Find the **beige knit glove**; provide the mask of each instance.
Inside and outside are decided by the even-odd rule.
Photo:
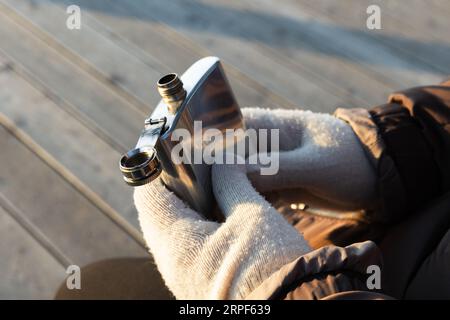
[[[185,204],[158,181],[136,188],[134,198],[145,239],[157,265],[168,287],[178,299],[243,299],[268,277],[283,266],[311,250],[301,235],[267,202],[254,189],[247,178],[244,165],[215,165],[212,169],[213,190],[219,206],[227,220],[221,224],[204,220],[199,214],[189,208]]]
[[[315,113],[310,111],[277,109],[273,110],[257,108],[244,108],[242,110],[247,128],[262,129],[280,129],[279,172],[275,175],[260,176],[260,169],[259,165],[248,165],[247,169],[250,180],[259,191],[266,192],[276,189],[283,189],[302,188],[324,199],[346,206],[361,208],[369,208],[376,203],[378,195],[376,189],[377,176],[375,171],[364,151],[360,142],[350,126],[345,122],[329,114]],[[270,157],[275,158],[274,153]]]

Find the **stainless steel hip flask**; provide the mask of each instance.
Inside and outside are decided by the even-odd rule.
[[[126,183],[132,186],[139,186],[150,182],[159,176],[167,187],[174,192],[194,209],[208,217],[213,209],[215,202],[211,185],[211,166],[203,162],[197,163],[192,161],[179,163],[175,163],[171,157],[171,151],[180,141],[171,138],[176,129],[185,129],[192,135],[197,134],[194,130],[194,121],[201,121],[202,130],[213,128],[223,132],[227,129],[244,129],[242,115],[219,59],[215,57],[207,57],[195,62],[180,78],[175,74],[169,74],[162,77],[157,83],[157,87],[162,99],[149,118],[145,120],[144,129],[139,138],[135,148],[123,155],[120,161],[120,169]]]

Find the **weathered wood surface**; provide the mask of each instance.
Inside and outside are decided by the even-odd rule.
[[[317,1],[307,0],[304,5],[314,14],[327,17],[334,23],[349,31],[353,30],[354,34],[359,37],[372,39],[389,49],[410,63],[411,75],[417,75],[408,79],[417,85],[428,83],[434,79],[422,76],[433,74],[438,77],[450,74],[450,40],[449,33],[450,23],[449,19],[450,14],[448,1],[442,0],[436,0],[433,5],[430,1],[411,0],[407,2],[397,0],[385,1],[379,0],[375,1],[367,0],[360,1],[354,0],[348,1],[348,6],[342,7],[336,6],[336,2],[321,0]],[[358,30],[357,27],[365,23],[365,15],[358,14],[373,3],[380,7],[382,14],[382,30],[375,32]],[[397,68],[402,67],[394,65],[390,67]]]
[[[48,152],[70,172],[74,173],[76,177],[108,203],[116,212],[120,212],[125,220],[135,228],[138,224],[136,214],[131,208],[132,189],[124,184],[121,176],[117,174],[117,160],[120,156],[119,152],[106,143],[81,123],[74,118],[56,103],[43,94],[16,73],[21,72],[20,67],[9,61],[7,68],[0,72],[0,85],[10,89],[0,91],[0,101],[4,102],[0,111],[17,127],[33,138],[38,144]]]
[[[132,200],[132,190],[123,184],[117,165],[120,154],[135,144],[145,118],[159,100],[154,84],[162,74],[174,71],[180,73],[201,56],[216,55],[223,59],[225,68],[240,104],[290,108],[308,108],[314,111],[331,112],[337,107],[367,107],[384,102],[390,92],[407,87],[438,82],[450,74],[450,2],[443,0],[420,1],[380,0],[282,0],[250,0],[241,2],[221,0],[127,0],[0,0],[0,176],[0,298],[51,298],[52,293],[65,276],[64,270],[68,263],[83,264],[109,257],[146,255]],[[82,30],[66,29],[66,6],[77,3],[82,9]],[[366,8],[373,3],[382,9],[382,30],[369,31],[366,27]]]
[[[133,255],[137,256],[145,254],[145,249],[108,218],[96,205],[87,199],[74,188],[69,182],[64,179],[51,167],[51,163],[45,162],[35,154],[34,146],[25,145],[9,132],[1,123],[0,132],[0,141],[2,148],[0,159],[2,165],[0,170],[1,178],[0,192],[23,213],[38,228],[44,232],[51,241],[57,245],[70,262],[81,265],[100,259],[121,255]]]
[[[0,232],[3,236],[0,242],[0,253],[1,257],[0,262],[0,299],[15,299],[50,298],[54,296],[56,290],[65,278],[65,269],[39,242],[35,240],[31,234],[18,223],[0,205]]]

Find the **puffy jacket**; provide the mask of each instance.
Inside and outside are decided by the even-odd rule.
[[[369,109],[337,109],[335,116],[349,123],[358,137],[378,176],[379,203],[365,214],[364,219],[313,215],[300,211],[286,215],[295,227],[302,232],[312,247],[317,249],[285,266],[260,285],[248,298],[253,299],[385,299],[394,298],[425,299],[429,298],[450,299],[450,80],[439,85],[414,88],[392,94],[386,104]],[[371,264],[381,267],[381,289],[370,291],[366,282],[371,273],[366,270]]]

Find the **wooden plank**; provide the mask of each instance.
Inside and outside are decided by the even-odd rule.
[[[0,111],[12,121],[16,127],[22,130],[30,136],[59,162],[70,171],[88,187],[105,201],[130,224],[138,230],[138,224],[136,211],[132,202],[132,188],[125,185],[118,169],[118,161],[120,154],[61,108],[47,97],[33,87],[14,72],[14,65],[8,64],[6,59],[0,55],[0,87],[9,90],[0,90]]]
[[[18,23],[32,32],[49,46],[53,46],[61,54],[66,56],[92,74],[98,79],[107,85],[111,85],[120,93],[124,93],[124,98],[129,100],[147,112],[158,102],[160,98],[157,92],[151,88],[163,73],[168,71],[155,61],[148,59],[142,61],[132,54],[95,30],[90,27],[90,16],[83,16],[83,30],[71,30],[65,27],[67,16],[66,12],[59,6],[50,2],[36,3],[32,6],[30,1],[2,1],[2,10]],[[60,43],[55,43],[53,39],[57,39]]]
[[[171,72],[176,71],[180,72],[185,70],[193,61],[215,53],[168,28],[157,20],[140,19],[141,10],[130,12],[130,8],[122,7],[122,3],[106,1],[89,1],[79,0],[74,1],[83,8],[87,8],[90,14],[94,17],[91,21],[97,20],[101,23],[95,24],[95,30],[106,30],[116,41],[121,43],[135,54],[143,59],[147,56],[151,56],[168,67]],[[267,107],[279,106],[286,107],[292,107],[296,105],[285,97],[276,94],[255,79],[244,74],[239,69],[225,61],[224,66],[237,97],[241,105],[257,105]],[[75,3],[69,0],[62,0],[65,5]],[[106,7],[108,14],[102,14]],[[122,16],[132,18],[121,19]]]
[[[245,39],[241,39],[230,37],[220,37],[204,32],[200,33],[178,25],[173,25],[177,32],[173,32],[172,28],[162,27],[161,23],[167,24],[171,22],[185,22],[189,15],[198,9],[187,7],[179,8],[180,2],[165,2],[135,1],[131,2],[91,1],[74,1],[93,15],[102,23],[106,25],[116,33],[125,38],[130,39],[134,38],[134,44],[151,53],[159,43],[150,38],[156,31],[159,35],[184,44],[189,40],[206,48],[213,54],[222,57],[224,61],[238,69],[248,77],[256,79],[259,83],[298,105],[309,106],[323,109],[342,103],[342,98],[336,96],[312,82],[310,78],[293,72],[287,67],[262,54],[260,49]]]
[[[0,299],[52,299],[57,289],[66,277],[65,268],[37,241],[0,206],[0,232],[1,236],[0,247],[0,268],[1,272],[0,281]]]
[[[200,3],[189,1],[174,1],[180,4],[178,12],[187,12],[189,7],[196,15],[196,19],[185,19],[180,23],[180,19],[176,19],[175,25],[180,24],[186,29],[200,30],[206,24],[205,32],[221,37],[231,37],[246,40],[258,49],[261,53],[270,58],[277,64],[285,65],[292,72],[304,75],[310,80],[327,91],[332,92],[341,97],[342,101],[350,106],[372,103],[381,96],[386,95],[389,90],[385,84],[368,75],[366,69],[347,59],[342,59],[340,55],[335,55],[320,38],[314,39],[307,31],[307,25],[310,21],[296,21],[275,13],[273,2],[270,10],[259,10],[258,6],[247,2],[231,2],[224,0],[213,1],[207,0]],[[172,20],[167,18],[166,23],[170,24]]]
[[[377,45],[385,47],[385,51],[390,51],[394,54],[401,57],[410,66],[399,66],[391,64],[393,70],[398,69],[400,73],[402,70],[407,70],[403,79],[398,79],[409,86],[421,85],[438,82],[442,79],[442,75],[446,73],[442,68],[442,59],[449,54],[444,55],[439,58],[439,50],[441,46],[448,47],[445,43],[433,42],[432,37],[428,36],[426,41],[421,37],[425,32],[430,35],[434,33],[431,29],[431,25],[426,25],[420,26],[416,25],[417,16],[426,17],[433,15],[428,13],[429,9],[415,7],[416,1],[410,1],[407,6],[403,1],[399,7],[399,1],[350,1],[347,12],[340,16],[342,9],[336,10],[334,9],[330,10],[333,14],[331,17],[335,24],[342,25],[344,30],[355,35],[355,37],[372,39]],[[382,12],[382,30],[376,31],[367,30],[366,25],[367,14],[365,12],[368,5],[375,4],[380,5]],[[318,1],[312,9],[317,10],[320,6]],[[426,6],[429,2],[420,2]],[[353,23],[353,26],[345,26]],[[308,1],[309,5],[314,2]],[[394,9],[393,4],[397,4]],[[355,25],[355,17],[357,21]]]
[[[212,38],[224,33],[229,37],[236,37],[254,43],[265,55],[269,54],[272,59],[276,59],[289,66],[289,69],[309,75],[311,81],[315,81],[328,90],[335,92],[337,87],[341,89],[341,93],[348,97],[361,95],[357,105],[378,103],[392,90],[392,86],[387,86],[386,77],[380,78],[363,64],[359,64],[345,55],[336,50],[317,34],[309,34],[309,25],[314,17],[298,21],[280,14],[274,14],[280,5],[273,6],[271,1],[267,7],[259,8],[259,3],[251,6],[249,2],[231,2],[222,1],[220,6],[208,2],[209,6],[205,5],[203,0],[200,10],[198,4],[183,0],[177,8],[172,7],[179,2],[172,0],[169,14],[176,12],[180,14],[185,13],[186,19],[170,16],[163,21],[169,24],[181,24],[177,30],[187,33],[193,27],[192,35],[196,31],[205,29],[201,36],[210,38],[208,33],[213,33]],[[155,12],[154,7],[145,6],[148,2],[139,3],[147,15]],[[195,17],[188,16],[190,11],[196,11]],[[281,54],[276,57],[273,53],[275,50]],[[241,50],[241,46],[233,46],[237,50]],[[334,84],[334,89],[330,89],[330,82]],[[299,63],[305,68],[299,69]],[[164,17],[165,12],[158,15]],[[160,4],[159,7],[168,7]],[[328,32],[333,31],[333,26]],[[346,69],[343,65],[347,65]]]
[[[5,195],[17,205],[17,211],[23,211],[28,225],[49,242],[57,256],[64,256],[61,260],[67,266],[67,261],[80,265],[110,257],[127,256],[145,256],[151,258],[141,244],[132,238],[106,216],[97,203],[92,203],[90,198],[78,193],[79,188],[72,179],[66,180],[67,175],[58,166],[56,173],[54,164],[42,150],[25,138],[20,128],[16,128],[6,121],[4,117],[0,115],[0,145],[3,151],[0,155],[0,162],[6,164],[0,171],[0,195]],[[41,129],[41,133],[47,131],[47,139],[51,148],[57,148],[57,142],[59,138],[70,145],[78,143],[77,137],[85,137],[89,134],[73,121],[63,118],[64,112],[55,108],[53,104],[22,80],[14,75],[6,60],[0,56],[0,77],[1,87],[12,91],[12,95],[5,95],[4,90],[0,90],[0,111],[18,109],[17,116],[29,112],[30,118],[19,116],[16,120],[25,129],[31,131]],[[25,286],[22,289],[18,288],[19,282],[7,275],[6,271],[13,270],[17,273],[27,275],[28,264],[14,268],[14,259],[9,260],[7,255],[2,255],[6,267],[1,269],[4,282],[8,285],[4,292],[8,295],[23,289],[30,291],[35,287],[41,288],[40,278],[34,283],[29,278],[30,290]],[[155,266],[150,264],[153,276],[148,279],[149,286],[155,285],[155,297],[169,296],[166,288],[160,287],[161,281],[160,276]],[[4,124],[26,143],[26,147],[20,143],[3,129]],[[49,288],[46,292],[47,296],[39,296],[39,298],[51,297],[54,293],[51,285],[59,281],[48,282]],[[8,230],[1,233],[2,243],[11,238]],[[52,126],[58,129],[57,120],[68,125],[58,125],[66,131],[53,131]],[[104,152],[101,144],[97,143],[94,136],[91,143],[100,147],[99,152]],[[37,106],[23,112],[23,106]],[[68,146],[63,144],[59,146],[63,151]],[[82,147],[89,149],[87,140]],[[41,136],[42,141],[46,143],[45,136]],[[40,252],[32,247],[33,252]],[[43,113],[37,112],[40,107]],[[71,155],[65,155],[67,160]],[[76,156],[72,149],[71,154]]]
[[[114,257],[147,257],[151,262],[151,258],[141,242],[132,237],[123,227],[107,216],[103,206],[86,194],[74,178],[67,175],[61,167],[55,164],[55,160],[46,153],[18,128],[14,127],[5,117],[0,114],[0,145],[2,149],[0,156],[0,162],[3,166],[0,170],[0,194],[14,204],[18,211],[23,212],[29,225],[38,230],[48,241],[59,256],[65,256],[62,260],[82,266],[91,262]],[[161,286],[162,281],[155,265],[150,263],[151,272],[148,281],[148,286],[154,286],[155,298],[170,297],[167,289]],[[4,105],[8,101],[2,101],[0,105]],[[3,240],[8,234],[2,234]]]
[[[411,69],[418,73],[436,73],[440,78],[442,74],[450,73],[450,37],[448,31],[449,25],[448,13],[441,9],[441,5],[429,1],[411,0],[406,6],[404,1],[362,0],[349,0],[346,6],[331,1],[323,0],[314,1],[306,0],[302,2],[312,12],[318,15],[327,16],[342,29],[359,37],[368,37],[383,45],[399,55],[403,55],[407,60],[411,61]],[[382,31],[371,31],[366,29],[366,20],[368,16],[366,12],[367,7],[373,4],[378,5],[381,10]],[[424,79],[417,84],[425,84],[429,80]],[[292,1],[293,5],[299,5]]]
[[[450,4],[448,1],[444,0],[430,0],[429,2],[435,6],[438,10],[439,11],[443,13],[447,13],[450,14]]]
[[[5,119],[0,117],[0,145],[3,151],[0,155],[0,160],[3,165],[0,171],[0,195],[14,205],[15,211],[23,213],[28,225],[32,225],[51,246],[52,251],[64,255],[63,260],[81,266],[92,262],[115,257],[147,257],[151,263],[151,259],[145,248],[104,215],[99,208],[87,199],[84,194],[78,193],[72,182],[64,179],[60,172],[54,172],[52,162],[43,156],[41,150],[24,137],[20,130],[11,128],[9,124],[5,125]],[[154,264],[149,263],[150,272],[147,279],[149,286],[154,286],[155,298],[171,297],[166,288],[162,286],[161,277]],[[2,239],[6,237],[3,233]]]
[[[81,265],[105,258],[121,256],[147,256],[146,250],[101,212],[97,207],[78,192],[57,173],[14,137],[4,127],[0,125],[0,144],[2,148],[0,155],[0,163],[2,163],[0,170],[1,181],[0,186],[0,192],[22,212],[26,215],[30,222],[37,228],[75,264]]]
[[[68,112],[82,122],[116,149],[121,152],[128,149],[136,143],[136,139],[142,128],[142,124],[146,114],[137,109],[121,96],[114,91],[100,83],[54,50],[48,47],[41,41],[33,37],[24,29],[0,13],[0,29],[9,31],[0,33],[0,50],[16,64],[24,69],[46,95],[61,101],[60,105],[65,107]]]
[[[265,12],[282,15],[283,19],[289,19],[302,25],[304,31],[310,34],[311,38],[318,46],[326,44],[331,54],[335,55],[343,59],[347,59],[352,61],[367,69],[371,76],[376,78],[385,83],[395,90],[424,83],[433,83],[442,78],[442,74],[436,74],[435,70],[417,70],[417,61],[409,59],[409,57],[404,55],[389,48],[360,30],[365,28],[365,24],[356,30],[343,28],[340,28],[338,23],[329,17],[324,15],[319,15],[303,2],[288,0],[283,1],[283,6],[271,6],[272,2],[268,0],[251,0],[245,3],[251,3],[253,7]],[[350,10],[352,6],[343,6]],[[366,15],[364,10],[361,15]]]
[[[315,20],[315,16],[309,16],[304,19],[295,20],[278,12],[276,7],[273,10],[265,6],[260,7],[258,2],[244,2],[240,3],[233,3],[232,9],[248,12],[262,20],[267,21],[264,25],[268,27],[261,33],[272,37],[272,42],[276,42],[278,51],[296,61],[302,61],[315,72],[321,75],[325,79],[344,90],[345,94],[357,96],[363,104],[358,106],[370,106],[376,104],[392,90],[388,84],[373,75],[367,67],[349,58],[343,58],[342,54],[338,54],[334,49],[334,45],[330,43],[319,35],[309,32],[309,25],[313,24]],[[220,4],[225,6],[227,2],[219,0]],[[270,44],[270,40],[266,39],[266,43]],[[281,32],[282,36],[277,37]]]
[[[61,6],[46,2],[31,5],[30,1],[1,1],[8,7],[11,15],[19,15],[16,19],[20,21],[48,44],[58,48],[61,53],[71,57],[77,64],[85,69],[107,85],[112,85],[129,100],[141,108],[151,109],[160,100],[153,86],[162,74],[175,71],[181,73],[191,64],[202,56],[209,53],[200,54],[184,47],[177,42],[171,42],[161,35],[156,39],[151,39],[152,33],[146,33],[146,41],[151,41],[153,46],[151,52],[147,53],[129,41],[114,33],[83,10],[83,30],[75,31],[64,28],[67,15]],[[283,99],[272,94],[266,89],[250,80],[236,74],[236,69],[229,74],[232,85],[241,104],[246,105],[272,105],[281,102],[289,106]],[[167,56],[171,57],[171,61],[165,61]],[[74,4],[69,1],[64,4]],[[3,11],[9,11],[5,7]],[[157,33],[156,29],[153,33]]]

